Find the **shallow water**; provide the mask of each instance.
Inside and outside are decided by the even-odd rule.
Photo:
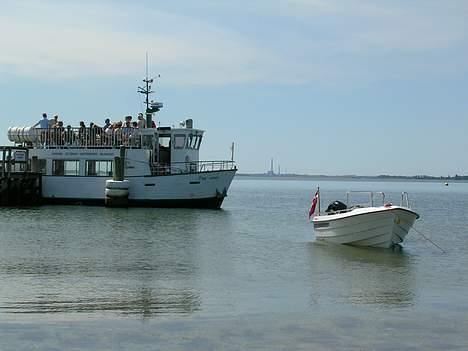
[[[118,209],[62,206],[27,209],[0,208],[0,348],[15,350],[23,348],[62,349],[71,345],[77,349],[269,349],[430,349],[467,349],[468,343],[468,183],[453,183],[446,187],[441,183],[417,182],[302,181],[236,178],[221,211],[181,209]],[[399,203],[401,190],[409,192],[412,206],[421,216],[414,227],[442,247],[444,253],[412,230],[399,250],[385,250],[330,245],[314,242],[313,229],[307,218],[308,206],[318,184],[322,190],[322,208],[334,199],[345,200],[346,190],[364,190],[385,191],[388,200]]]

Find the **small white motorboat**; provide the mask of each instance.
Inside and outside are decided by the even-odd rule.
[[[347,203],[336,201],[330,204],[324,214],[320,214],[320,204],[319,191],[317,191],[309,216],[315,212],[315,205],[318,198],[319,206],[319,214],[312,219],[316,239],[339,244],[385,248],[391,247],[402,242],[415,221],[419,216],[417,213],[410,209],[408,195],[406,192],[402,193],[400,206],[396,206],[385,201],[385,195],[382,191],[377,193],[371,192],[347,192]],[[349,207],[349,199],[351,194],[368,194],[369,198],[369,203],[365,204],[356,204]],[[382,198],[382,206],[374,206],[374,194],[379,194]]]

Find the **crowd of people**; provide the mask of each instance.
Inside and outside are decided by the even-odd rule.
[[[125,144],[132,142],[137,142],[138,129],[147,128],[146,121],[142,113],[138,113],[137,121],[132,121],[132,116],[126,116],[124,122],[120,121],[111,123],[109,118],[105,119],[103,127],[91,122],[87,127],[84,121],[80,121],[78,128],[74,128],[70,125],[64,126],[63,121],[59,120],[59,115],[54,115],[52,119],[48,119],[47,113],[43,113],[42,119],[31,127],[41,129],[40,135],[41,143],[51,145],[72,145],[76,144],[93,146],[94,145],[113,145],[121,143]],[[151,128],[157,128],[153,120]]]

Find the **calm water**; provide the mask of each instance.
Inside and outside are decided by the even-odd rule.
[[[423,349],[468,349],[468,184],[450,184],[449,188],[440,183],[306,181],[240,179],[235,179],[221,211],[177,209],[112,209],[96,207],[44,207],[32,209],[0,209],[0,350],[39,349],[135,350],[162,349],[192,350],[247,349],[283,350],[338,349],[364,350]],[[343,200],[346,190],[383,190],[394,203],[399,203],[399,192],[408,190],[413,208],[422,216],[414,227],[440,245],[446,252],[440,251],[412,230],[400,250],[379,250],[314,243],[313,229],[307,218],[308,206],[318,184],[322,190],[322,207],[336,199]]]

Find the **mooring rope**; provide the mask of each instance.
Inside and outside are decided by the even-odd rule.
[[[415,228],[413,226],[413,230],[414,230],[419,234],[425,239],[439,249],[444,253],[446,253],[446,251],[441,247],[433,241],[426,236],[421,232]]]
[[[432,244],[439,249],[444,253],[446,253],[446,251],[432,240],[430,239],[420,231],[418,230],[413,226],[412,225],[412,229],[418,233],[419,235]],[[410,223],[401,219],[400,220],[400,221],[405,222],[409,224],[411,224]],[[402,226],[398,224],[398,226],[402,228]]]

